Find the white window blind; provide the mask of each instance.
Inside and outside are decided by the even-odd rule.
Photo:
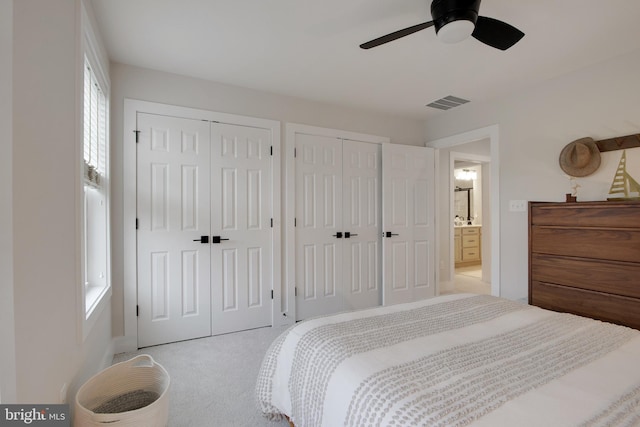
[[[100,87],[87,59],[85,57],[84,96],[84,161],[85,181],[89,184],[95,186],[100,186],[105,173],[106,120],[106,98]]]

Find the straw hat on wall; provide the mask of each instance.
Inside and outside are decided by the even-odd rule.
[[[601,162],[599,149],[592,138],[587,137],[576,140],[570,143],[564,147],[560,154],[559,161],[560,166],[564,172],[573,177],[582,177],[590,175],[597,170]]]

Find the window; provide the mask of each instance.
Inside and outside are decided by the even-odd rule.
[[[101,180],[105,173],[106,124],[106,98],[98,83],[95,75],[92,70],[88,60],[85,57],[84,90],[84,173],[85,182],[89,185],[92,185],[99,188]]]
[[[108,100],[94,72],[89,60],[85,56],[84,67],[83,113],[83,200],[83,273],[86,319],[90,317],[104,296],[110,290],[109,257],[108,173]]]

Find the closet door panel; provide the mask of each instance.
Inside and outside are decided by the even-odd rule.
[[[434,155],[432,148],[388,144],[383,147],[383,230],[385,234],[383,241],[383,274],[384,280],[383,303],[387,305],[408,302],[435,296],[434,223]]]
[[[266,129],[219,123],[211,123],[211,209],[212,235],[221,237],[219,242],[212,241],[212,329],[213,335],[271,325],[271,283],[273,260],[273,234],[271,226],[272,209],[271,202],[271,133]]]
[[[337,237],[337,233],[342,231],[342,143],[339,139],[314,135],[297,134],[296,139],[296,158],[295,167],[296,193],[295,241],[297,304],[297,320],[343,310],[344,302],[342,289],[343,253],[342,239]]]
[[[343,278],[345,285],[345,301],[348,309],[358,309],[376,306],[381,303],[381,276],[380,253],[381,225],[381,190],[380,185],[381,163],[381,145],[349,140],[343,140],[343,172],[344,190],[343,205],[344,231],[349,232],[350,237],[344,239],[345,261],[343,265]]]
[[[210,309],[210,245],[201,243],[199,239],[203,236],[208,237],[210,232],[209,209],[210,202],[209,183],[209,127],[207,122],[152,114],[138,113],[139,142],[137,146],[137,180],[136,185],[138,230],[137,235],[137,264],[138,346],[143,347],[211,335]]]

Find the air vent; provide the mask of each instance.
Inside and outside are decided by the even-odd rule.
[[[426,105],[426,106],[442,110],[447,110],[469,102],[470,101],[458,97],[452,96],[447,96],[437,100],[431,103]]]

